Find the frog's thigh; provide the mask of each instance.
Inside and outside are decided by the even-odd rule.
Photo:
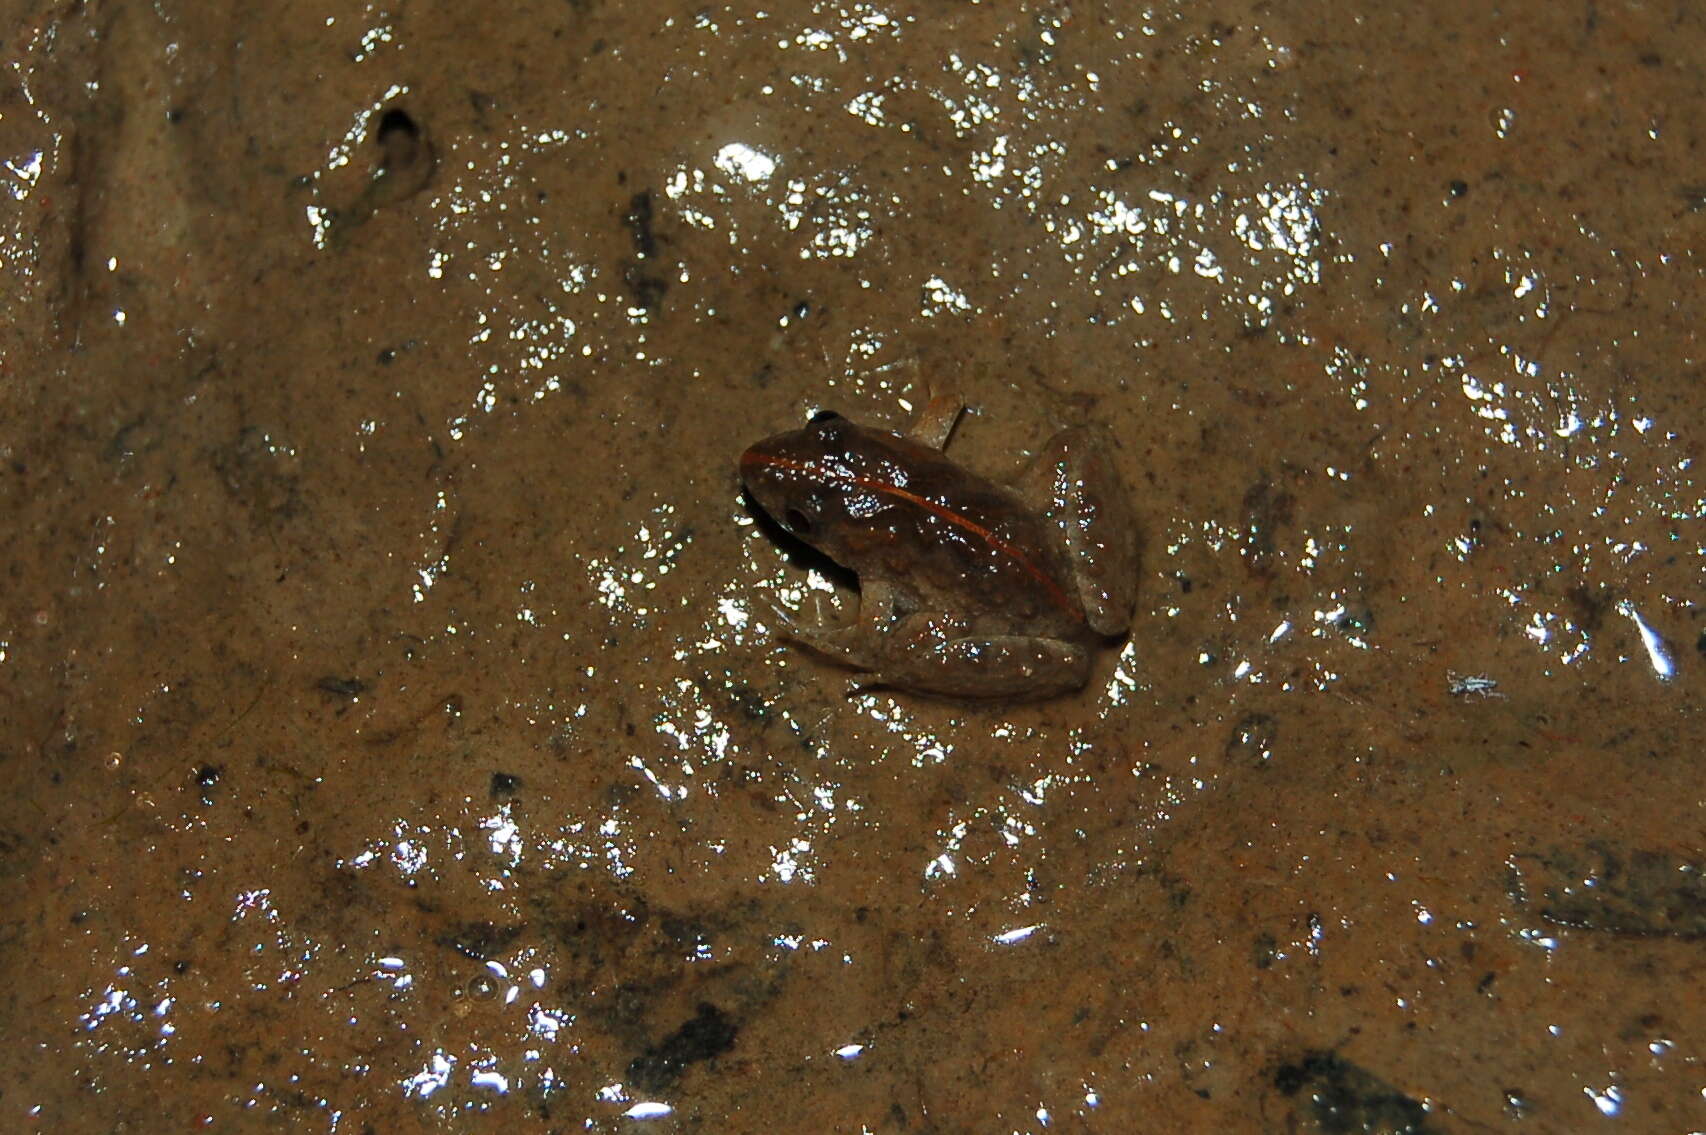
[[[1108,457],[1110,446],[1102,432],[1083,426],[1062,431],[1051,438],[1015,484],[1016,491],[1032,509],[1050,519],[1061,534],[1080,598],[1092,628],[1104,635],[1118,635],[1129,628],[1137,584],[1136,527],[1129,494]]]
[[[1083,687],[1089,676],[1089,655],[1084,646],[1059,640],[1019,636],[968,637],[942,640],[914,639],[906,650],[891,649],[907,637],[898,633],[891,640],[877,669],[875,684],[955,697],[1044,698]]]

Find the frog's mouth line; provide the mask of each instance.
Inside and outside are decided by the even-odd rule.
[[[869,490],[896,498],[942,519],[966,532],[1019,565],[1047,595],[1052,603],[1077,623],[1087,622],[1083,608],[1063,591],[1046,571],[1018,547],[960,513],[890,482],[865,476],[840,467],[834,467],[778,456],[749,452],[742,454],[740,464],[743,474],[749,469],[762,466],[790,470],[828,483]]]

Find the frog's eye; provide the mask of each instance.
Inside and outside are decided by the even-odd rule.
[[[809,420],[810,424],[814,425],[832,421],[839,420],[842,416],[832,410],[824,409],[816,412]]]

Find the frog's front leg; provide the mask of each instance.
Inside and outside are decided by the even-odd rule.
[[[833,625],[826,623],[819,614],[818,622],[809,625],[789,620],[778,636],[797,643],[842,664],[861,670],[876,669],[882,637],[893,622],[898,599],[896,590],[886,582],[862,583],[858,619],[851,624]]]
[[[913,440],[937,450],[944,450],[956,424],[964,411],[965,401],[956,394],[944,393],[933,396],[920,411],[906,435]]]
[[[920,613],[898,618],[877,640],[880,647],[869,685],[894,687],[949,697],[1043,699],[1083,687],[1089,676],[1089,653],[1082,644],[1037,636],[967,634],[961,622],[938,615]]]
[[[939,451],[944,450],[958,421],[965,409],[965,399],[955,392],[938,390],[930,395],[911,424],[904,432],[904,436]],[[928,390],[932,384],[918,378],[920,364],[917,356],[911,356],[877,367],[872,373],[898,369],[903,369],[913,373],[915,382],[920,389]]]

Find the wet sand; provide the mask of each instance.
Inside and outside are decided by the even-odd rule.
[[[1701,772],[1706,496],[1701,471],[1706,23],[1685,7],[1232,5],[623,5],[586,0],[424,8],[166,3],[8,3],[0,150],[0,762],[12,787],[0,819],[0,1128],[63,1131],[1654,1131],[1706,1129],[1706,807]],[[954,701],[874,689],[774,636],[783,613],[855,609],[854,581],[757,520],[734,475],[741,448],[825,408],[895,430],[944,389],[971,405],[948,453],[1001,479],[1064,425],[1107,430],[1138,521],[1139,611],[1080,694],[1033,703]]]

